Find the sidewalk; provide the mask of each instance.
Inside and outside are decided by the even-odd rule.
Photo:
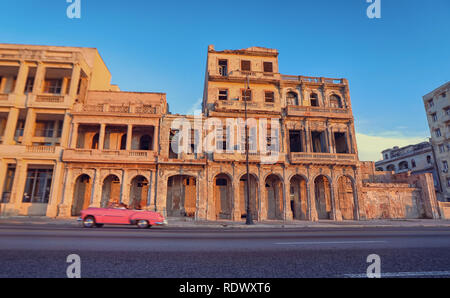
[[[168,227],[183,228],[210,228],[239,229],[280,228],[290,229],[299,228],[353,228],[376,227],[450,227],[450,220],[411,219],[382,220],[360,221],[347,221],[337,222],[326,220],[322,220],[317,222],[301,221],[286,222],[280,221],[271,221],[255,222],[255,224],[250,226],[245,225],[245,221],[240,222],[224,221],[195,221],[189,218],[168,218],[169,223]],[[67,219],[56,219],[45,217],[0,217],[0,225],[5,224],[16,225],[44,225],[64,227],[71,226],[81,226],[81,223],[77,222],[77,218]]]

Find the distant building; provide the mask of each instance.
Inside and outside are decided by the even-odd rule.
[[[423,99],[431,134],[431,141],[437,166],[443,199],[450,202],[450,177],[448,164],[450,161],[450,82],[447,83],[424,96]]]
[[[402,173],[410,171],[413,174],[431,173],[433,175],[434,183],[437,192],[440,192],[440,186],[438,173],[433,153],[431,142],[424,142],[414,145],[410,145],[400,148],[396,147],[382,151],[383,159],[375,163],[376,171],[389,171],[397,173]]]

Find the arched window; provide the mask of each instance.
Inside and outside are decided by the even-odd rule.
[[[287,93],[287,101],[288,105],[296,105],[300,104],[298,102],[298,98],[297,93],[291,91]]]
[[[383,168],[382,167],[378,167],[377,169],[376,167],[376,171],[383,171]]]
[[[404,170],[409,168],[408,162],[407,161],[403,161],[399,163],[399,170]]]
[[[338,95],[334,94],[330,96],[330,107],[337,108],[342,108],[342,103],[341,99]]]
[[[318,107],[319,106],[318,95],[317,93],[312,93],[311,92],[310,97],[311,106],[316,107]]]
[[[387,171],[394,171],[395,173],[396,167],[395,169],[395,165],[388,165],[387,167]]]

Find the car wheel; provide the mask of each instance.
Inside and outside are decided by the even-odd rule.
[[[137,226],[142,229],[146,229],[150,227],[150,226],[147,220],[138,220],[137,222]]]
[[[86,216],[83,220],[83,227],[87,228],[91,228],[95,226],[96,225],[95,220],[96,219],[92,216]]]

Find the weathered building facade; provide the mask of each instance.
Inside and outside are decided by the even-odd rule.
[[[28,156],[20,152],[14,156],[13,152],[24,145],[3,143],[0,148],[2,153],[1,181],[3,197],[14,198],[0,204],[2,214],[30,214],[65,217],[77,216],[82,209],[91,206],[106,206],[111,202],[121,202],[131,206],[161,212],[168,216],[191,217],[200,220],[242,220],[246,215],[246,205],[248,200],[255,220],[351,220],[385,218],[438,218],[439,214],[431,174],[416,175],[375,172],[374,163],[359,162],[348,80],[283,75],[278,72],[278,54],[276,50],[256,47],[240,50],[217,51],[209,45],[202,111],[201,115],[173,115],[168,112],[165,94],[121,92],[112,85],[95,87],[93,81],[97,70],[85,68],[85,89],[68,91],[72,96],[66,106],[52,99],[52,107],[64,111],[61,142],[39,144],[44,152],[34,152],[39,159],[45,158],[48,150],[59,150],[47,167],[54,172],[50,186],[51,199],[37,202],[36,211],[30,212],[22,184],[30,179],[15,174],[30,171],[29,163],[21,164],[20,160]],[[8,112],[11,107],[5,104],[3,113],[8,119],[2,140],[10,140],[14,113]],[[245,116],[247,116],[249,143],[249,176],[246,175],[245,134]],[[25,138],[30,138],[31,127],[27,116]],[[26,57],[14,57],[15,61],[29,63]],[[0,54],[0,65],[10,57]],[[16,163],[18,168],[11,174],[10,167]],[[250,199],[246,200],[248,184]],[[9,191],[15,195],[4,195]],[[69,82],[79,81],[76,77]]]

